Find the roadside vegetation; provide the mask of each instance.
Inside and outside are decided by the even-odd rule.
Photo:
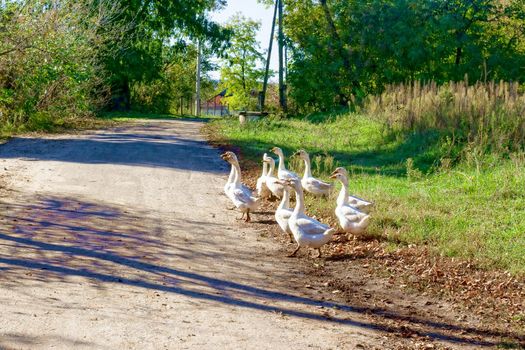
[[[190,102],[195,85],[197,42],[201,43],[203,53],[202,72],[202,90],[204,100],[215,93],[215,88],[207,73],[213,68],[208,57],[222,48],[229,36],[229,31],[209,19],[206,14],[224,4],[215,0],[197,1],[180,0],[174,5],[173,1],[87,0],[27,0],[23,1],[9,0],[0,3],[0,135],[6,136],[13,133],[33,131],[54,131],[97,124],[94,117],[113,111],[127,112],[134,111],[157,114],[171,114],[192,107]]]
[[[350,172],[350,189],[354,194],[375,202],[372,221],[365,238],[375,238],[387,241],[393,249],[400,245],[426,245],[434,254],[471,259],[483,267],[505,269],[518,274],[525,273],[525,160],[524,146],[525,134],[523,115],[524,97],[519,86],[502,83],[470,86],[466,82],[438,87],[433,83],[428,85],[406,85],[390,86],[381,96],[369,97],[359,112],[316,113],[301,117],[284,119],[275,116],[243,125],[232,119],[216,120],[210,127],[216,131],[215,141],[240,147],[243,156],[258,162],[262,154],[274,146],[281,147],[288,156],[301,147],[312,153],[314,175],[326,179],[336,166],[345,166]],[[307,207],[309,211],[335,225],[334,213],[336,192],[329,199],[307,198]],[[303,166],[298,159],[288,158],[289,167],[301,174]]]

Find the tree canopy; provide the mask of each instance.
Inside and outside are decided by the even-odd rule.
[[[415,80],[435,80],[439,82],[454,80],[463,80],[466,74],[471,80],[506,80],[523,81],[525,62],[525,6],[523,0],[473,0],[469,1],[449,0],[365,0],[287,0],[284,30],[292,53],[289,71],[289,82],[292,96],[303,109],[328,109],[338,104],[344,104],[353,99],[358,99],[366,94],[379,92],[387,84]]]

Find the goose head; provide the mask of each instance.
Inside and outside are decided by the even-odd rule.
[[[303,160],[305,160],[309,159],[309,154],[304,150],[302,149],[294,153],[294,156],[296,156]]]
[[[228,151],[224,153],[219,156],[224,160],[229,163],[238,163],[238,161],[237,157],[234,152]]]
[[[297,191],[302,191],[302,189],[301,180],[299,179],[292,178],[290,179],[284,180],[280,180],[284,186],[287,186],[292,188]]]
[[[347,173],[346,169],[338,167],[331,175],[330,178],[332,179],[336,179],[342,182],[343,183],[347,183]],[[341,169],[343,170],[340,170]]]
[[[284,155],[282,149],[278,147],[274,147],[269,150],[277,155],[282,157]]]
[[[332,174],[333,175],[337,173],[341,173],[342,174],[346,177],[348,177],[348,173],[346,169],[347,168],[341,167],[337,167],[339,168],[336,168]]]
[[[263,156],[263,162],[268,164],[272,164],[272,162],[275,166],[275,160],[271,157],[270,157],[265,153]]]

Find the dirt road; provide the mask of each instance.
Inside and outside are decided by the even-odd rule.
[[[42,138],[17,138],[0,147],[0,169],[7,177],[9,190],[0,201],[0,349],[291,349],[393,349],[418,345],[409,339],[397,342],[386,336],[392,330],[381,328],[364,308],[326,300],[330,297],[308,287],[304,269],[297,265],[297,260],[283,257],[282,248],[250,226],[236,223],[235,212],[226,210],[227,200],[221,193],[228,169],[218,157],[218,152],[204,142],[199,133],[201,123],[188,121],[142,121],[111,130]],[[440,336],[440,325],[429,324],[435,331],[432,336],[447,346],[477,348],[485,344],[462,343],[462,338]]]

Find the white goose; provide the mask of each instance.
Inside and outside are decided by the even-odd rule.
[[[250,211],[254,211],[259,205],[259,198],[253,197],[251,190],[241,183],[241,170],[236,155],[232,152],[227,151],[221,157],[221,158],[231,164],[234,169],[234,178],[231,184],[227,189],[227,195],[235,206],[243,213],[241,219],[246,215],[246,222],[251,221],[250,215]]]
[[[288,256],[294,256],[300,248],[304,246],[313,248],[317,250],[320,258],[321,254],[320,247],[329,242],[335,232],[335,228],[331,228],[327,225],[321,223],[305,214],[304,195],[300,180],[296,179],[290,179],[285,181],[287,185],[293,188],[296,194],[296,205],[292,214],[289,219],[288,224],[297,243],[297,248]]]
[[[285,182],[279,181],[284,188],[283,193],[282,199],[275,213],[275,218],[278,224],[284,233],[287,233],[289,236],[291,244],[294,242],[293,234],[289,226],[289,219],[294,211],[290,207],[290,189],[283,184]]]
[[[263,159],[263,167],[261,176],[257,179],[256,187],[257,193],[258,196],[262,198],[266,198],[270,197],[272,193],[271,192],[268,187],[266,183],[268,171],[268,164],[264,160],[267,156],[266,152],[265,154],[264,152]]]
[[[274,176],[273,172],[275,167],[275,160],[271,157],[267,156],[265,152],[265,156],[263,158],[263,162],[264,162],[269,165],[269,170],[266,177],[266,184],[268,188],[272,193],[275,197],[281,198],[283,195],[284,185],[280,182],[278,178]]]
[[[330,176],[332,178],[337,179],[343,184],[338,198],[335,213],[343,230],[353,234],[360,234],[364,232],[370,223],[370,216],[349,205],[349,198],[347,189],[348,183],[347,177],[341,172],[338,172]]]
[[[299,179],[298,175],[291,171],[287,170],[285,164],[284,159],[284,155],[282,149],[278,147],[274,147],[270,150],[274,153],[279,156],[279,161],[278,168],[277,177],[282,180],[293,179]]]
[[[315,195],[328,195],[330,191],[333,187],[333,185],[322,181],[312,176],[311,167],[311,163],[309,155],[305,150],[299,150],[294,154],[304,161],[305,165],[305,169],[303,177],[301,183],[304,189],[309,192]]]
[[[346,192],[347,194],[348,204],[353,207],[364,213],[369,213],[373,207],[373,203],[367,201],[358,197],[348,194],[348,189]],[[346,179],[346,187],[348,187],[348,173],[346,169],[342,167],[337,167],[332,174],[333,176],[337,173],[341,173]],[[344,199],[340,194],[337,200],[337,205],[342,204]]]

